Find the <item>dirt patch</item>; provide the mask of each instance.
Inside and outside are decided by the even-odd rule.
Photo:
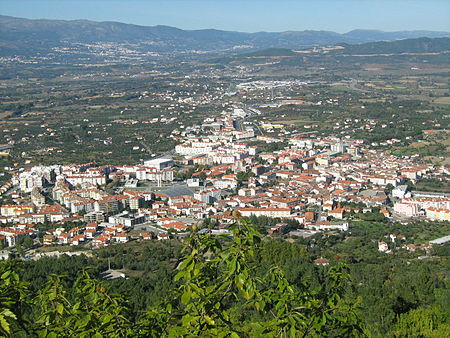
[[[11,113],[9,112],[2,112],[4,113],[0,113],[0,120],[1,120],[5,119],[11,115]]]
[[[438,98],[433,101],[434,103],[443,104],[450,104],[450,97],[441,97],[439,98]]]

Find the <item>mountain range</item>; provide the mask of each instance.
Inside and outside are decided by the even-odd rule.
[[[167,26],[143,26],[113,22],[98,22],[83,20],[76,20],[70,21],[41,19],[35,20],[4,16],[0,16],[0,56],[25,55],[45,54],[57,47],[65,47],[77,44],[110,43],[124,44],[135,47],[141,50],[157,52],[208,51],[218,51],[255,50],[267,48],[280,48],[299,49],[317,46],[340,44],[355,44],[379,41],[392,41],[402,39],[424,37],[434,38],[439,37],[450,37],[450,32],[418,31],[386,32],[374,30],[354,30],[344,34],[328,31],[317,31],[309,30],[303,31],[265,32],[249,33],[217,30],[213,29],[195,30],[184,30]]]

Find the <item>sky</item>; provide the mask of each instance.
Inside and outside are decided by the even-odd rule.
[[[0,0],[0,14],[4,15],[34,19],[62,19],[66,20],[83,19],[98,21],[115,21],[148,26],[165,25],[186,29],[200,29],[211,28],[244,32],[302,30],[327,30],[343,33],[355,29],[376,29],[385,31],[420,30],[450,31],[450,0],[158,0],[4,0]]]

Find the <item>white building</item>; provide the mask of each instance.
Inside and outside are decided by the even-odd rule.
[[[307,226],[308,229],[319,230],[324,231],[333,230],[348,231],[349,227],[349,226],[347,222],[342,223],[326,222],[318,222]]]
[[[145,222],[145,215],[141,214],[134,216],[127,213],[129,212],[123,212],[123,213],[116,215],[110,216],[107,221],[111,224],[120,224],[125,226],[126,227],[131,227],[137,224],[140,224]]]
[[[42,188],[44,185],[44,177],[41,175],[35,172],[24,172],[19,175],[19,187],[22,192],[27,193],[31,192],[34,188]]]
[[[259,216],[265,216],[275,218],[277,217],[282,218],[290,217],[291,213],[291,209],[287,208],[239,208],[237,209],[242,216],[247,217],[252,215]]]
[[[417,204],[410,203],[404,202],[398,202],[394,204],[394,212],[401,215],[405,216],[410,217],[418,216],[420,213],[420,206]]]
[[[144,160],[144,165],[148,167],[153,167],[157,169],[157,170],[161,170],[166,168],[170,168],[172,167],[174,163],[172,159],[170,158],[155,158],[157,159],[153,159],[145,161]]]
[[[406,185],[400,185],[398,186],[392,190],[392,197],[395,198],[402,199],[406,197],[411,197],[411,193],[409,192],[408,191],[408,186]]]
[[[209,190],[204,190],[194,193],[194,198],[205,203],[212,203],[217,200],[221,198],[222,192],[220,189],[207,189]]]
[[[233,190],[237,188],[237,181],[227,180],[217,180],[213,182],[213,186],[218,189],[229,189]]]
[[[86,173],[78,173],[75,175],[66,176],[66,180],[73,186],[81,185],[85,183],[91,184],[94,185],[102,185],[106,184],[106,177],[105,175],[101,175]]]

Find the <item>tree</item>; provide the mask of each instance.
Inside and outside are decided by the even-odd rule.
[[[448,332],[450,332],[450,316],[448,311],[442,310],[437,307],[422,307],[420,308],[411,310],[408,312],[400,315],[396,324],[395,325],[392,333],[396,337],[436,337],[436,338],[448,336]]]
[[[251,177],[255,177],[256,175],[252,172],[248,172],[240,171],[242,172],[238,172],[236,175],[237,180],[243,182],[241,181],[246,181]]]
[[[179,267],[179,272],[174,279],[183,281],[180,287],[181,295],[180,322],[170,329],[171,334],[182,336],[188,334],[199,336],[230,336],[235,337],[252,335],[257,336],[301,336],[329,334],[352,336],[362,332],[355,310],[352,306],[342,300],[342,294],[348,280],[348,274],[342,265],[330,269],[326,282],[318,292],[311,292],[296,288],[288,282],[282,270],[277,265],[270,268],[264,279],[257,278],[252,265],[260,240],[257,232],[243,219],[232,228],[233,240],[229,245],[223,245],[216,236],[202,236],[195,234],[191,237],[187,247],[188,254]],[[239,313],[239,308],[253,314],[252,320],[243,321]]]
[[[18,255],[22,257],[26,254],[25,253],[20,243],[16,243],[15,247]]]
[[[178,287],[164,290],[167,297],[163,302],[134,317],[129,316],[130,309],[122,297],[110,293],[102,282],[95,279],[86,271],[82,272],[72,284],[65,282],[61,276],[52,275],[44,287],[35,292],[19,279],[16,266],[6,263],[0,263],[0,297],[1,301],[0,316],[1,333],[6,336],[84,337],[89,336],[123,337],[205,336],[235,337],[262,336],[320,336],[325,334],[335,336],[355,336],[361,334],[362,330],[355,307],[342,298],[349,281],[347,269],[341,265],[330,268],[318,290],[314,291],[291,284],[280,267],[271,265],[263,277],[258,277],[254,267],[257,263],[256,252],[260,250],[260,236],[246,220],[239,220],[232,228],[233,238],[193,233],[185,244],[185,255],[178,267],[178,272],[175,277]]]
[[[389,195],[395,187],[390,183],[388,184],[387,184],[384,190],[384,192],[387,194],[385,195]]]
[[[74,293],[72,302],[68,297],[68,293],[62,285],[60,277],[54,275],[40,293],[34,303],[38,310],[37,317],[34,323],[34,330],[41,336],[46,336],[50,333],[56,336],[64,336],[68,337],[77,336],[109,336],[122,337],[131,334],[130,322],[126,319],[125,314],[126,307],[122,298],[118,296],[110,295],[99,281],[95,280],[85,270],[78,278],[73,288]]]
[[[8,262],[0,264],[0,333],[5,336],[10,337],[14,331],[23,330],[27,332],[24,317],[26,306],[23,305],[29,302],[29,293],[28,284],[20,280],[17,270],[17,263],[13,262]]]
[[[21,240],[21,244],[25,249],[29,249],[33,247],[34,243],[33,244],[33,239],[31,237],[27,236],[25,237]]]

